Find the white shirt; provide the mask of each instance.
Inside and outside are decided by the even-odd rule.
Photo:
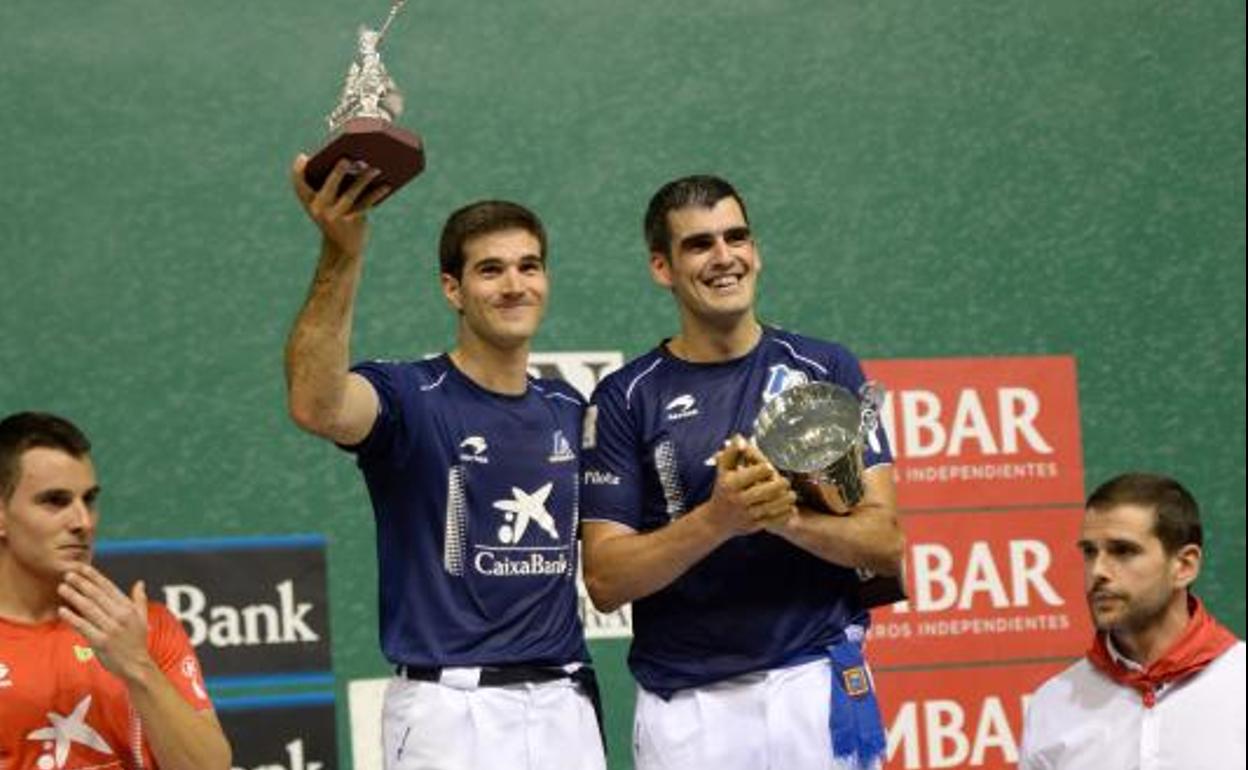
[[[1025,718],[1020,770],[1242,770],[1245,766],[1245,644],[1241,640],[1194,677],[1159,690],[1154,707],[1146,708],[1139,691],[1119,684],[1097,671],[1085,658],[1046,682],[1032,697]]]

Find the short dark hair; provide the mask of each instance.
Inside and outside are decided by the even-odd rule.
[[[691,175],[674,180],[663,185],[651,198],[644,217],[643,230],[649,250],[666,254],[670,253],[671,235],[667,215],[671,211],[692,206],[703,208],[712,208],[722,199],[730,197],[736,200],[748,225],[748,214],[745,203],[733,186],[724,179],[710,175]]]
[[[1152,509],[1154,513],[1153,532],[1160,540],[1167,554],[1173,554],[1186,545],[1203,546],[1203,534],[1198,504],[1188,490],[1172,478],[1156,474],[1133,472],[1116,476],[1102,484],[1087,498],[1086,509],[1103,511],[1121,505],[1136,505]]]
[[[90,452],[91,444],[79,428],[65,418],[48,413],[36,412],[19,412],[0,419],[0,499],[7,501],[16,489],[20,474],[20,459],[25,451],[35,448],[48,448],[60,450],[80,460]]]
[[[522,205],[507,201],[495,200],[486,200],[467,205],[453,212],[448,218],[442,230],[439,247],[440,272],[461,279],[465,260],[463,248],[466,242],[479,236],[512,229],[519,229],[529,232],[539,241],[541,259],[545,263],[547,244],[547,238],[543,224],[535,213]]]

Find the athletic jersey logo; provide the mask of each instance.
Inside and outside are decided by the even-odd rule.
[[[12,687],[13,683],[10,677],[10,668],[4,663],[0,662],[0,688]]]
[[[763,397],[764,403],[768,402],[789,388],[808,383],[809,379],[805,372],[791,368],[783,364],[778,364],[770,367],[767,382],[764,388]]]
[[[554,463],[559,463],[572,461],[576,460],[576,456],[561,430],[555,430],[552,437],[552,451],[548,458],[549,462]]]
[[[86,723],[86,716],[92,701],[92,696],[88,693],[77,705],[68,716],[49,711],[46,715],[51,725],[32,731],[26,736],[27,740],[42,741],[45,754],[41,755],[37,763],[40,770],[59,770],[65,767],[73,744],[78,743],[104,754],[112,756],[113,751],[100,735]]]
[[[189,655],[182,660],[180,668],[183,675],[190,683],[193,691],[197,697],[203,700],[207,700],[208,696],[202,684],[197,663],[193,656]]]
[[[666,417],[667,421],[675,421],[689,418],[697,415],[696,400],[693,395],[687,393],[679,396],[670,401],[665,407]]]
[[[467,438],[462,441],[459,446],[460,451],[459,458],[461,461],[488,464],[489,460],[485,453],[487,452],[488,446],[484,438],[474,435]]]
[[[618,486],[622,483],[620,477],[615,474],[609,472],[596,469],[587,469],[583,475],[583,483],[587,485],[598,486]]]
[[[74,645],[73,649],[76,659],[81,663],[85,663],[91,661],[94,657],[94,651],[91,647],[87,646]]]
[[[523,537],[530,523],[534,523],[556,541],[559,537],[554,519],[546,509],[545,504],[553,488],[553,482],[548,482],[531,494],[517,487],[512,487],[512,499],[495,501],[492,507],[504,512],[504,523],[498,528],[498,539],[505,544],[518,544]]]

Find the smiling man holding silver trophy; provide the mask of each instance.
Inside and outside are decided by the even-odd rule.
[[[896,598],[897,580],[884,580],[886,592],[864,594],[860,570],[891,577],[900,574],[904,541],[897,519],[890,449],[873,416],[878,406],[855,357],[842,346],[762,325],[755,315],[755,289],[762,265],[740,195],[722,178],[695,175],[670,182],[653,195],[644,221],[652,279],[676,299],[680,332],[603,380],[594,394],[587,423],[581,500],[586,583],[594,603],[605,611],[633,601],[634,640],[628,661],[639,687],[635,717],[635,760],[638,770],[868,769],[882,767],[887,743],[862,648],[871,605]]]

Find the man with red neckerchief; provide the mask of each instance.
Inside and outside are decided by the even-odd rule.
[[[1201,570],[1203,539],[1198,507],[1191,494],[1172,478],[1132,472],[1109,480],[1088,497],[1079,545],[1084,557],[1087,600],[1097,633],[1087,657],[1046,682],[1031,699],[1025,720],[1020,768],[1026,770],[1238,770],[1245,766],[1245,644],[1215,620],[1189,589]]]

